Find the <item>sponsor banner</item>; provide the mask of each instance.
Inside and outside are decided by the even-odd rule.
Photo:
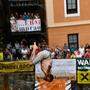
[[[85,70],[90,70],[90,59],[78,58],[77,59],[77,70],[82,70],[80,71]]]
[[[76,60],[74,59],[53,59],[52,61],[52,65],[51,72],[55,78],[59,78],[64,77],[68,78],[72,80],[76,80]],[[40,63],[36,65],[35,68],[36,72],[35,70],[36,76],[40,77],[44,77],[44,73],[42,72]]]
[[[77,59],[77,82],[80,84],[90,84],[90,59],[78,58]]]
[[[26,27],[25,20],[18,20],[16,21],[17,23],[16,22],[17,30],[20,32],[26,31]]]
[[[77,73],[78,77],[78,80],[77,80],[79,84],[90,84],[90,70],[88,71],[77,71],[78,75]]]
[[[34,20],[28,19],[26,22],[27,31],[41,31],[41,20],[39,19],[32,19]]]
[[[16,61],[12,62],[0,62],[0,73],[13,73],[16,72],[14,73],[19,72],[34,72],[34,65],[30,64],[29,65],[29,61]]]
[[[10,21],[11,25],[11,31],[14,32],[23,32],[30,31],[28,32],[35,31],[41,31],[41,20],[39,19],[29,19],[25,20],[15,20],[17,21],[13,20]]]

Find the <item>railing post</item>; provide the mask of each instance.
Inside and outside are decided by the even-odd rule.
[[[4,79],[3,82],[3,90],[9,90],[8,78],[8,74],[4,74],[3,79]]]

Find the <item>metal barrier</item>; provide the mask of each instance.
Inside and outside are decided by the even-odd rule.
[[[13,62],[0,62],[0,84],[3,84],[1,85],[0,86],[0,90],[34,90],[34,86],[35,76],[35,70],[34,65],[28,63],[30,62],[26,61],[15,61]]]

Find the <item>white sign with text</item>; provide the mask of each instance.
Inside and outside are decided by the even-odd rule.
[[[53,59],[52,61],[52,65],[51,72],[55,78],[59,78],[64,77],[71,79],[76,80],[76,59]],[[39,62],[35,67],[36,69],[36,76],[41,77],[45,76],[44,75],[41,69],[41,66]]]

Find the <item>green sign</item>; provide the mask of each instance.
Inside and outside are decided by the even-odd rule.
[[[77,61],[77,82],[80,84],[90,84],[90,59],[88,59],[78,58]]]
[[[90,71],[77,71],[78,79],[79,80],[77,80],[79,84],[90,84]]]
[[[0,60],[3,60],[3,52],[0,52]]]

